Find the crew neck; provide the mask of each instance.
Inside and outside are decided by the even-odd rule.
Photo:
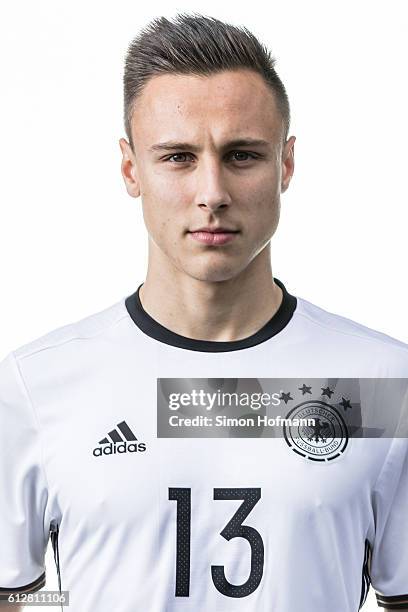
[[[245,338],[232,341],[213,341],[190,338],[179,334],[167,328],[151,317],[144,309],[141,302],[139,292],[144,283],[141,283],[135,292],[125,298],[125,305],[129,315],[137,327],[144,333],[160,342],[176,347],[184,349],[205,352],[226,352],[248,348],[259,344],[274,336],[284,329],[291,319],[296,308],[297,298],[289,293],[281,281],[274,276],[274,282],[281,288],[283,296],[279,308],[266,324],[255,333]]]

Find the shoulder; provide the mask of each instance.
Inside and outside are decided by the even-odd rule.
[[[52,352],[52,350],[69,345],[75,342],[88,341],[99,337],[110,330],[127,315],[124,303],[124,297],[122,299],[102,310],[86,316],[78,320],[51,330],[45,334],[34,339],[16,348],[12,352],[15,358],[19,361],[24,360],[41,352],[46,351]]]
[[[394,372],[393,376],[408,376],[408,345],[402,341],[385,333],[369,327],[361,323],[336,313],[331,312],[314,304],[302,298],[298,298],[296,312],[298,320],[304,330],[309,332],[316,342],[323,341],[326,346],[330,345],[337,348],[341,351],[347,348],[348,354],[361,355],[367,360],[380,360],[388,365],[388,369]]]

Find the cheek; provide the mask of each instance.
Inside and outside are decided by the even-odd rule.
[[[141,199],[144,221],[149,234],[155,236],[163,232],[166,225],[172,216],[173,205],[169,196],[170,190],[166,187],[162,178],[154,173],[144,173],[141,179]],[[167,228],[170,230],[170,223]]]
[[[182,208],[173,193],[170,197],[168,192],[163,193],[156,185],[154,189],[144,193],[142,197],[142,205],[144,222],[148,233],[151,238],[160,249],[168,254],[180,247],[183,232],[186,228],[187,214],[182,212]]]
[[[279,195],[275,197],[270,191],[263,193],[264,198],[253,202],[253,206],[248,217],[249,224],[248,229],[248,241],[252,246],[256,253],[268,243],[276,231],[279,222],[280,212],[280,200]]]
[[[266,203],[263,211],[263,215],[265,220],[265,229],[268,235],[272,235],[275,231],[277,227],[279,221],[280,215],[280,198],[278,194],[275,198],[271,199]]]
[[[175,222],[174,214],[171,213],[171,209],[167,200],[164,206],[157,198],[150,199],[145,197],[143,200],[143,215],[146,228],[149,234],[158,242],[169,240],[174,232]]]
[[[246,215],[251,227],[256,229],[258,233],[266,233],[270,232],[271,228],[275,228],[279,219],[280,211],[280,193],[273,181],[264,181],[258,189],[249,194],[245,201],[244,205],[246,209]]]

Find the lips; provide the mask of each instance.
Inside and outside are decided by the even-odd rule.
[[[215,230],[210,230],[202,229],[188,233],[195,240],[201,243],[208,245],[216,246],[225,244],[230,242],[234,240],[236,236],[239,232],[236,230],[226,230],[222,228],[218,228]]]

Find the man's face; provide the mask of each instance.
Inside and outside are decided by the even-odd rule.
[[[294,137],[282,143],[283,126],[273,94],[258,74],[248,70],[224,72],[209,76],[177,75],[162,75],[154,77],[148,82],[136,103],[132,121],[134,155],[125,139],[119,140],[123,155],[122,170],[128,193],[134,197],[141,196],[144,220],[149,234],[149,256],[157,258],[191,277],[205,281],[220,281],[234,278],[247,267],[268,244],[278,225],[280,206],[280,192],[286,190],[293,172],[293,153]],[[199,241],[193,237],[194,230],[207,226],[228,228],[237,231],[228,242],[217,244]],[[232,142],[250,139],[265,142],[256,144],[241,144]]]

